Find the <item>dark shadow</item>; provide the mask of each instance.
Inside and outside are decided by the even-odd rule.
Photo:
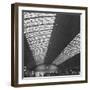
[[[80,31],[80,14],[69,14],[65,13],[61,14],[61,12],[59,15],[59,12],[56,16],[56,19],[53,31],[51,37],[50,42],[47,53],[45,59],[45,63],[47,64],[51,64],[55,59],[62,51],[69,43]]]

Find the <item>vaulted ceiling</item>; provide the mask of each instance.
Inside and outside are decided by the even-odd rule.
[[[60,54],[64,49],[70,42],[71,41],[72,41],[75,36],[79,33],[80,33],[80,14],[62,13],[56,13],[56,17],[52,33],[50,39],[48,49],[44,60],[44,64],[49,65],[55,60],[58,55],[60,55]],[[30,68],[32,69],[33,68],[36,66],[36,61],[34,59],[32,52],[29,47],[28,41],[27,40],[25,36],[24,39],[24,59],[25,65],[26,65]]]

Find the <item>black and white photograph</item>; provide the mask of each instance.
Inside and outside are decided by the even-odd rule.
[[[14,85],[24,85],[28,84],[31,85],[39,84],[43,85],[45,82],[46,86],[49,83],[53,84],[56,83],[58,84],[66,82],[66,83],[70,82],[72,83],[77,82],[85,82],[87,77],[86,73],[87,69],[87,56],[86,58],[87,50],[87,44],[86,46],[87,41],[86,37],[87,33],[86,27],[87,27],[86,21],[87,9],[86,7],[81,7],[57,6],[41,5],[39,8],[39,5],[16,4],[14,7],[15,12],[14,13],[16,17],[15,22],[15,27],[17,28],[14,28],[16,31],[15,35],[16,49],[14,50],[17,58],[13,57],[17,59],[15,64],[17,64],[15,69],[17,73],[13,77],[15,81],[15,77],[16,79],[16,84]]]
[[[24,47],[23,53],[24,59],[24,67],[23,69],[24,73],[24,77],[37,77],[52,76],[56,76],[75,75],[79,75],[80,73],[80,14],[70,13],[64,13],[60,12],[56,13],[44,12],[37,11],[39,12],[33,11],[23,11],[22,14],[23,26],[22,24],[23,30],[23,35],[22,39],[24,36],[24,43],[22,43]]]

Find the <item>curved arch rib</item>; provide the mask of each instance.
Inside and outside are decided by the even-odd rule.
[[[61,53],[53,62],[53,64],[58,65],[59,65],[72,57],[80,53],[80,33],[78,33],[75,37],[64,49]]]
[[[36,63],[36,65],[43,64],[44,62],[44,58],[45,58],[48,47],[49,42],[53,28],[56,16],[56,14],[52,13],[46,13],[30,12],[24,12],[24,33],[26,37],[29,44],[29,46],[32,52],[34,59]]]

